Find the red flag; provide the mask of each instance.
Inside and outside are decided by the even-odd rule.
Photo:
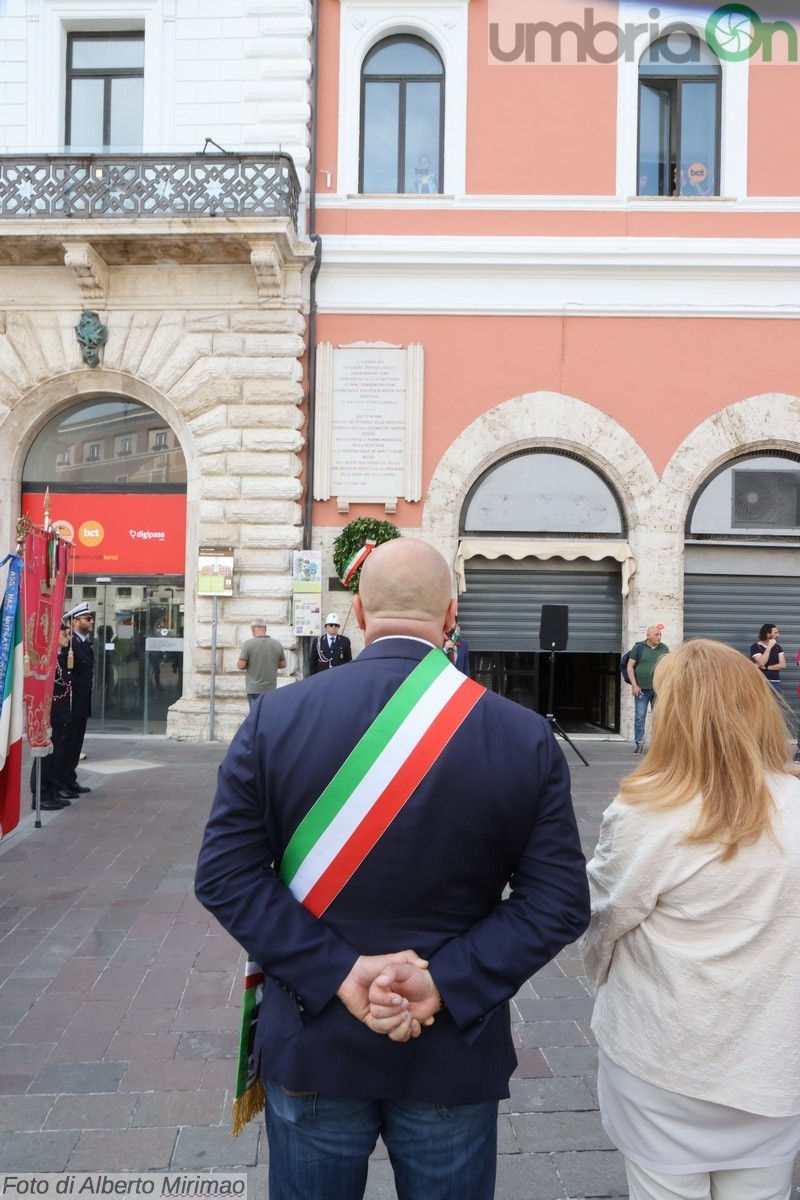
[[[47,754],[51,750],[50,731],[50,717],[58,642],[58,636],[63,608],[69,545],[53,531],[35,528],[26,533],[24,548],[24,570],[22,594],[25,664],[24,692],[27,741],[34,757]]]

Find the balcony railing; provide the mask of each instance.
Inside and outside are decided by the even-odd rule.
[[[300,186],[292,159],[289,155],[201,154],[182,155],[29,155],[0,157],[0,219],[67,217],[81,219],[240,216],[289,217],[297,229]]]

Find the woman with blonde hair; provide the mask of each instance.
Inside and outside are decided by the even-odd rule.
[[[599,1101],[604,1128],[624,1154],[631,1200],[789,1200],[793,1159],[800,1148],[800,782],[789,762],[788,729],[770,686],[747,658],[721,643],[698,639],[687,643],[658,663],[652,745],[604,815],[598,847],[588,868],[594,915],[583,941],[585,967],[596,997],[592,1027],[599,1045]]]

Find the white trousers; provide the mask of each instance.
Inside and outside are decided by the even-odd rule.
[[[766,1168],[724,1170],[683,1175],[669,1175],[652,1172],[625,1159],[630,1200],[790,1200],[791,1190],[792,1163]]]

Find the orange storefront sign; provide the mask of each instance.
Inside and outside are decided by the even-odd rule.
[[[70,561],[70,573],[122,575],[183,575],[185,570],[186,494],[61,494],[50,492],[51,523],[65,537],[74,543],[74,564]],[[43,493],[25,493],[21,508],[37,526],[43,524]]]

